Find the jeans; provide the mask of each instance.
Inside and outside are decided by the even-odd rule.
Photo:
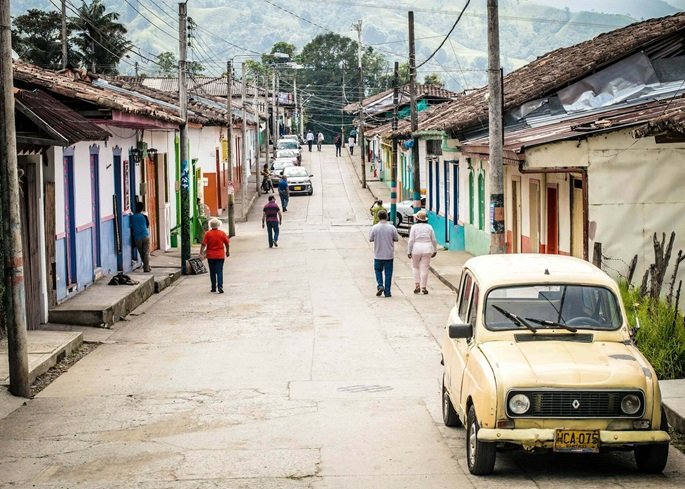
[[[215,259],[207,258],[208,263],[211,285],[211,290],[214,291],[218,288],[223,290],[223,273],[224,259]]]
[[[279,222],[266,222],[268,238],[269,248],[273,247],[274,243],[278,243],[279,233]]]
[[[353,155],[354,153],[354,146],[352,145],[350,145],[349,148],[350,155]]]
[[[323,142],[319,141],[317,143],[317,151],[321,152],[322,143]]]
[[[141,258],[143,262],[143,268],[144,272],[149,272],[151,271],[149,263],[149,245],[150,241],[149,237],[144,237],[146,238],[135,239],[135,245]]]
[[[374,267],[377,285],[378,288],[383,288],[384,294],[388,298],[391,294],[391,288],[393,269],[393,259],[374,259]],[[385,284],[383,280],[385,277]]]
[[[336,156],[341,156],[341,147],[340,145],[336,145]]]
[[[313,141],[307,141],[309,152],[313,151],[312,150]]]
[[[412,256],[412,265],[415,284],[419,284],[421,288],[426,288],[428,276],[430,262],[432,253],[413,253]]]
[[[285,210],[286,212],[289,201],[289,195],[285,192],[279,191],[279,196],[281,201],[281,205],[284,212]]]

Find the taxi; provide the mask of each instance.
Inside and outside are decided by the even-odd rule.
[[[633,343],[617,284],[606,274],[588,262],[567,256],[532,254],[509,254],[474,257],[467,262],[463,269],[456,303],[450,313],[443,335],[441,351],[444,368],[442,386],[442,411],[444,423],[450,427],[464,426],[466,431],[466,457],[471,474],[486,475],[494,471],[497,449],[516,447],[528,451],[545,450],[563,453],[595,453],[614,449],[633,450],[637,468],[646,473],[660,473],[667,463],[670,437],[655,371]]]

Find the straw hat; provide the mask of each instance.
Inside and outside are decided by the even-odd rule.
[[[427,215],[425,210],[420,210],[415,216],[415,220],[416,220],[420,222],[426,222],[427,220]]]

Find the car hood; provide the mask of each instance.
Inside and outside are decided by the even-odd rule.
[[[516,342],[500,341],[484,343],[479,347],[486,356],[496,375],[499,383],[505,388],[514,387],[580,387],[595,388],[616,386],[621,387],[627,386],[644,388],[645,378],[651,376],[651,371],[643,367],[639,354],[633,346],[617,342],[595,342],[591,343],[569,340],[545,340]]]
[[[291,184],[307,183],[310,181],[309,177],[288,177],[288,183]]]

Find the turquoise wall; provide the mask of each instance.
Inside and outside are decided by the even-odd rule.
[[[476,227],[470,224],[466,224],[464,228],[466,251],[474,255],[474,256],[485,255],[489,253],[490,245],[490,235],[484,231],[480,230]]]
[[[465,248],[465,241],[464,228],[459,225],[455,225],[452,220],[447,220],[447,229],[446,226],[446,217],[436,214],[432,211],[427,211],[428,221],[435,233],[436,239],[440,245],[450,250],[459,251],[463,251]],[[447,232],[449,232],[449,244],[447,241]]]

